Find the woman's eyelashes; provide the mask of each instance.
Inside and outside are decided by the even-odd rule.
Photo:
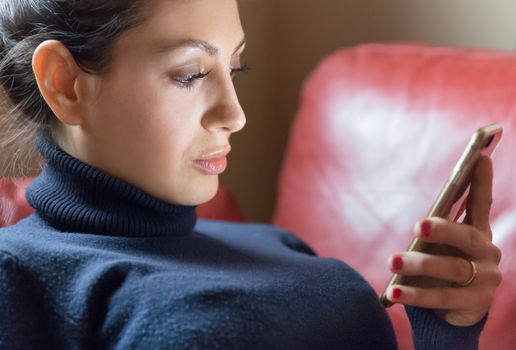
[[[199,72],[194,74],[190,74],[182,76],[173,77],[173,80],[178,83],[181,88],[192,88],[196,82],[205,78],[211,73],[211,70],[207,72]],[[239,67],[230,69],[230,73],[232,80],[236,80],[235,79],[238,73],[242,73],[247,71],[251,68],[245,64]]]
[[[246,72],[250,70],[250,67],[246,64],[244,64],[237,68],[231,68],[230,73],[231,71],[231,77],[234,81],[238,73],[242,73]]]
[[[194,83],[198,80],[203,79],[208,76],[211,72],[212,71],[207,71],[209,72],[199,72],[194,74],[190,74],[185,76],[176,77],[172,78],[178,83],[181,88],[188,88],[192,87]]]

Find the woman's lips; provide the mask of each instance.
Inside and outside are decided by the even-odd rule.
[[[206,152],[204,156],[201,157],[193,162],[196,167],[202,172],[209,175],[218,175],[222,173],[226,170],[228,161],[227,160],[227,156],[231,150],[231,146],[227,145],[226,146],[218,147],[212,149],[212,151]]]
[[[223,157],[194,161],[194,163],[197,167],[199,169],[203,172],[209,175],[218,175],[222,173],[226,170],[227,166],[227,159],[224,155]]]

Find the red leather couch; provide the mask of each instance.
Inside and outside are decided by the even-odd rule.
[[[386,263],[389,254],[406,249],[411,239],[413,224],[425,215],[473,132],[480,126],[494,122],[500,122],[504,128],[504,138],[493,156],[495,170],[494,203],[491,216],[494,240],[503,251],[501,264],[504,280],[497,293],[481,342],[481,349],[516,349],[516,153],[516,55],[511,53],[406,45],[365,45],[339,51],[322,61],[305,83],[278,187],[278,197],[274,220],[275,224],[295,232],[312,246],[320,255],[342,259],[360,271],[380,294],[390,276]],[[409,327],[402,307],[398,305],[389,310],[396,328],[400,349],[412,349]]]

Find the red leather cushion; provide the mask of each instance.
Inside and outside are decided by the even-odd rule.
[[[515,346],[516,334],[508,330],[516,323],[516,285],[514,256],[516,252],[516,104],[516,55],[508,53],[406,45],[366,45],[339,51],[324,60],[305,83],[300,109],[295,121],[278,188],[278,200],[273,223],[297,233],[322,255],[343,259],[362,273],[380,294],[390,276],[386,263],[389,254],[406,249],[411,237],[413,224],[425,215],[469,139],[472,132],[485,124],[499,121],[505,128],[504,138],[493,157],[495,168],[494,204],[492,210],[494,239],[502,249],[504,255],[501,266],[505,276],[490,314],[490,319],[481,339],[482,348],[505,349]],[[411,348],[409,327],[401,305],[390,309],[402,349]]]
[[[32,180],[32,178],[19,178],[15,179],[0,179],[0,227],[9,226],[14,224],[19,220],[26,217],[32,213],[34,209],[30,207],[25,198],[26,189]],[[224,186],[219,186],[219,189],[215,197],[210,201],[197,207],[197,211],[199,218],[220,220],[233,221],[243,221],[244,217],[238,208],[232,195]]]
[[[0,179],[0,227],[9,226],[14,224],[19,220],[31,214],[34,210],[28,204],[25,198],[25,192],[27,187],[32,180],[32,178],[21,178],[17,179]]]

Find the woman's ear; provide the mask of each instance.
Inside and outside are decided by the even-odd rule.
[[[83,117],[81,111],[81,98],[77,83],[81,75],[86,74],[77,64],[75,60],[67,48],[60,42],[56,40],[47,40],[40,44],[36,49],[33,55],[32,66],[39,89],[43,97],[58,119],[63,123],[69,125],[81,125],[83,122]]]

